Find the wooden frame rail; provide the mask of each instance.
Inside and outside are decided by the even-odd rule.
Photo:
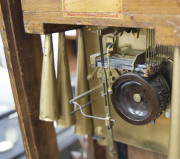
[[[38,159],[43,159],[47,158],[52,159],[59,159],[59,154],[56,139],[56,135],[52,123],[43,122],[39,120],[39,105],[40,83],[41,74],[42,58],[42,53],[40,37],[39,35],[31,35],[25,34],[20,0],[13,1],[11,0],[0,0],[0,29],[2,36],[7,64],[8,69],[12,88],[15,101],[16,109],[18,114],[20,126],[24,143],[27,158]]]

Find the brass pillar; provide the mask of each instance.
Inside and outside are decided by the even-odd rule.
[[[169,146],[168,159],[179,159],[180,157],[180,49],[179,47],[175,47],[174,52],[173,77],[172,95],[172,100],[171,117],[170,133],[169,142]]]

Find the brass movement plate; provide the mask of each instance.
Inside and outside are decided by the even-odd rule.
[[[167,155],[168,151],[169,130],[170,120],[171,119],[166,118],[164,113],[162,114],[160,118],[157,119],[154,125],[150,123],[151,124],[141,126],[133,125],[123,120],[115,111],[112,105],[112,103],[110,106],[112,119],[116,120],[113,127],[113,132],[114,140],[120,142],[137,147],[145,149]],[[97,29],[97,27],[93,27],[92,26],[91,31],[86,30],[84,31],[85,43],[85,47],[87,58],[88,74],[92,73],[94,69],[90,67],[89,66],[90,62],[90,58],[89,56],[99,51],[99,45],[97,36],[93,31]],[[92,111],[92,115],[95,116],[101,117],[105,117],[104,108],[104,100],[101,95],[101,93],[102,89],[91,94],[91,99],[92,103],[91,105]],[[99,144],[103,145],[107,145],[107,132],[106,130],[104,121],[103,121],[95,119],[93,120],[94,126],[94,133],[96,136],[100,136],[105,138],[105,140],[99,140]],[[125,33],[123,33],[127,35],[123,39],[123,35],[120,39],[121,44],[128,41],[132,43],[132,47],[137,47],[143,49],[145,34],[144,36],[142,32],[141,33],[140,37],[136,40],[135,41],[132,35],[128,35]],[[94,77],[94,79],[90,81],[89,82],[90,89],[100,84],[100,81],[96,78],[98,77]],[[98,133],[99,128],[101,133]]]
[[[63,0],[62,3],[63,16],[68,17],[78,17],[95,18],[105,18],[118,19],[122,19],[122,0],[84,0]]]

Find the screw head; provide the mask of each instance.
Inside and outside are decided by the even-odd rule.
[[[170,118],[171,114],[169,109],[167,109],[165,113],[166,118]]]
[[[142,98],[140,94],[135,94],[134,93],[133,98],[135,102],[140,102]]]

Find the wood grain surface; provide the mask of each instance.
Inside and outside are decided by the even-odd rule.
[[[40,37],[39,35],[31,35],[25,34],[22,15],[20,0],[13,1],[9,0],[0,0],[0,29],[4,45],[5,54],[9,73],[12,88],[15,102],[16,108],[18,114],[19,122],[22,134],[26,155],[28,159],[43,159],[47,158],[58,159],[59,155],[54,128],[52,123],[43,122],[39,120],[39,107],[40,85],[41,72],[42,60],[42,53]]]
[[[73,17],[64,17],[62,7],[62,0],[38,0],[40,1],[32,0],[22,0],[22,5],[23,15],[24,21],[25,31],[29,33],[44,34],[44,24],[62,24],[85,25],[96,25],[125,27],[146,28],[156,28],[156,41],[158,44],[171,45],[180,45],[180,0],[137,0],[139,1],[133,0],[122,0],[123,11],[122,11],[123,19],[101,18]],[[93,0],[95,5],[96,5],[96,0]],[[89,7],[87,4],[87,8]]]

